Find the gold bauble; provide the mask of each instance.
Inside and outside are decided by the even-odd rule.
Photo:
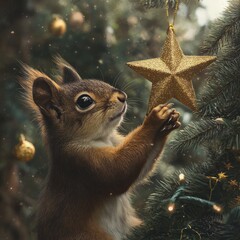
[[[49,25],[49,31],[55,36],[63,36],[65,33],[67,29],[66,22],[59,16],[54,16],[51,21]]]
[[[134,26],[134,25],[138,24],[138,18],[135,16],[129,16],[127,19],[127,21],[130,26]]]
[[[157,58],[138,61],[131,62],[127,63],[128,66],[141,75],[147,79],[152,82],[152,88],[149,102],[148,111],[149,111],[157,105],[165,103],[172,98],[175,98],[193,110],[196,110],[196,106],[195,93],[192,84],[191,79],[210,64],[217,58],[213,56],[185,56],[182,51],[176,39],[175,33],[172,26],[170,26],[167,35],[162,52],[161,57]]]
[[[75,30],[80,29],[82,26],[85,20],[85,18],[83,14],[79,11],[75,11],[71,13],[69,21],[71,27]]]
[[[19,141],[19,143],[15,146],[14,153],[17,160],[25,162],[32,160],[35,154],[35,149],[34,145],[30,142],[25,140],[25,139],[24,135],[21,134]]]

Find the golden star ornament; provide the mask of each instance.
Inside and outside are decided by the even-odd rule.
[[[221,172],[219,173],[218,174],[218,178],[220,181],[227,178],[228,177],[225,172]]]
[[[152,88],[149,102],[148,107],[148,112],[154,107],[158,105],[166,102],[172,98],[174,98],[181,102],[192,110],[196,110],[196,98],[191,79],[215,60],[217,58],[214,56],[185,56],[182,51],[176,39],[175,33],[173,27],[169,27],[166,40],[163,47],[161,56],[160,58],[156,58],[138,61],[129,62],[127,65],[139,74],[146,78],[152,82]]]
[[[228,182],[230,183],[229,184],[233,187],[238,187],[238,183],[237,180],[232,180]]]

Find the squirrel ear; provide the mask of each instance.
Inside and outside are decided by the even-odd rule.
[[[71,83],[76,82],[82,80],[82,79],[74,68],[59,55],[58,55],[54,57],[54,60],[60,70],[62,74],[62,79],[63,83],[68,84],[66,83]]]
[[[71,67],[69,66],[63,66],[63,82],[66,83],[70,83],[75,82],[81,80],[82,80],[78,73]]]
[[[38,107],[39,107],[42,114],[48,114],[55,108],[59,105],[59,93],[60,87],[54,82],[49,79],[42,77],[38,77],[38,78],[34,80],[32,89],[33,99],[33,100]]]

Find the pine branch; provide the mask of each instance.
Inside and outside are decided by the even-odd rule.
[[[155,193],[149,197],[147,210],[144,225],[135,231],[128,239],[133,240],[154,240],[152,239],[164,240],[181,239],[180,237],[184,233],[184,239],[195,239],[197,232],[204,239],[216,240],[218,238],[213,238],[213,234],[218,233],[218,227],[224,223],[220,222],[222,217],[220,213],[216,213],[213,211],[206,210],[206,205],[209,210],[213,209],[214,202],[208,201],[209,191],[208,178],[199,172],[208,172],[210,165],[196,166],[180,171],[175,172],[174,174],[163,181],[159,181],[156,186]],[[184,172],[187,183],[183,188],[179,181],[179,174]],[[174,198],[176,204],[174,210],[170,212],[168,206],[167,197],[171,202]],[[207,228],[206,224],[211,227],[212,228]]]
[[[226,194],[229,201],[231,198],[226,190],[223,193],[224,185],[228,180],[220,179],[218,173],[223,170],[219,168],[220,156],[225,160],[226,156],[220,155],[216,156],[212,156],[211,161],[206,161],[205,164],[193,166],[189,168],[179,170],[166,178],[162,181],[157,182],[154,194],[151,194],[147,203],[147,209],[144,224],[141,228],[136,229],[131,236],[127,240],[162,240],[185,239],[198,239],[197,235],[206,240],[233,240],[240,239],[240,234],[239,230],[240,224],[240,206],[234,209],[227,215],[229,202],[226,202]],[[209,198],[210,191],[209,178],[208,176],[219,178],[217,184],[214,188],[213,194],[210,201]],[[185,183],[179,183],[180,173],[185,174]],[[168,208],[171,202],[175,203],[173,210]],[[231,121],[229,124],[235,124],[235,121]]]
[[[240,226],[240,206],[239,206],[235,208],[231,210],[231,211],[226,221],[226,223],[231,224],[239,224]]]
[[[238,206],[231,210],[227,217],[225,224],[221,226],[218,232],[218,238],[216,239],[223,240],[227,239],[229,240],[233,240],[240,239],[240,234],[239,230],[240,226],[240,206]]]
[[[205,117],[222,117],[233,118],[240,115],[240,110],[238,106],[240,105],[240,99],[239,95],[240,89],[240,58],[239,60],[227,61],[219,60],[215,65],[211,67],[211,72],[209,73],[209,77],[198,98],[198,116]]]
[[[171,142],[170,144],[171,148],[172,148],[177,151],[182,151],[188,149],[194,149],[201,144],[205,143],[207,141],[211,141],[215,138],[219,138],[219,135],[224,135],[226,132],[226,125],[223,125],[218,123],[214,120],[200,120],[202,121],[194,122],[190,123],[184,130],[179,131],[179,132]]]
[[[215,146],[226,146],[230,144],[232,145],[236,138],[236,136],[240,134],[240,115],[234,119],[220,118],[213,120],[208,120],[210,119],[192,122],[177,134],[170,143],[170,147],[177,151],[192,150],[196,148],[201,145],[204,146],[208,143],[211,142],[211,143],[215,142]]]
[[[207,37],[203,44],[202,51],[204,54],[208,54],[217,53],[222,45],[226,42],[231,41],[231,39],[238,35],[235,33],[239,32],[240,28],[240,4],[239,0],[231,0],[228,7],[223,14],[221,18],[220,18],[211,25],[210,32]]]
[[[214,52],[218,53],[218,59],[209,69],[208,80],[199,96],[198,104],[199,108],[198,116],[203,117],[209,117],[213,118],[220,117],[224,117],[232,119],[240,114],[239,103],[240,105],[240,98],[239,94],[240,90],[240,42],[239,38],[240,30],[240,1],[233,0],[220,19],[214,22],[209,34],[206,38],[203,49],[205,53],[209,54]]]

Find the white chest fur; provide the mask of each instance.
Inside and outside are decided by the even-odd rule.
[[[105,203],[100,212],[99,223],[102,228],[113,237],[114,240],[121,240],[127,234],[128,234],[132,226],[135,225],[136,221],[140,221],[135,217],[135,212],[131,205],[129,193],[126,193],[119,196],[110,197],[108,201]],[[96,147],[115,146],[119,144],[123,140],[123,136],[118,134],[114,134],[108,138],[96,141],[92,141],[89,145]]]
[[[134,215],[134,211],[130,203],[128,194],[126,193],[122,195],[117,197],[113,197],[108,200],[103,207],[100,216],[99,222],[103,229],[112,236],[114,240],[121,240],[129,231],[132,224],[132,220],[135,216]]]

